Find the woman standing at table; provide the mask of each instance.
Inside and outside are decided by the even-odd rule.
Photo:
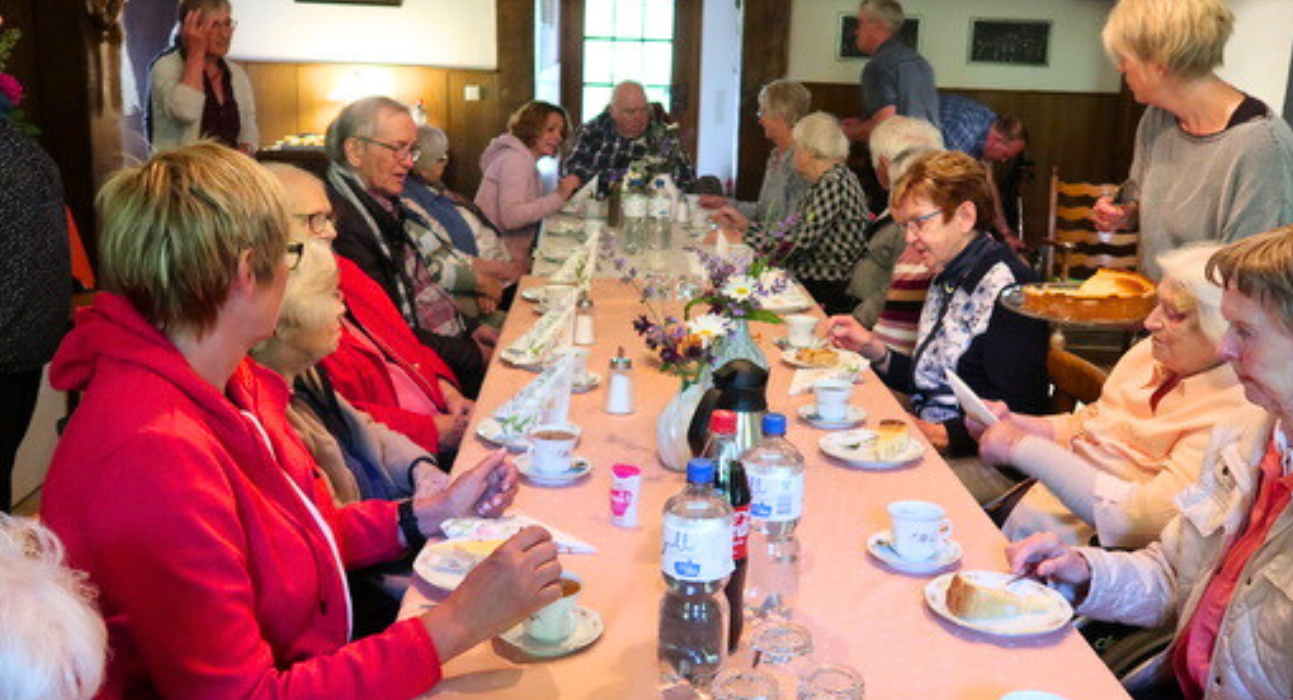
[[[1288,432],[1293,423],[1293,373],[1288,372],[1293,343],[1293,227],[1285,227],[1227,246],[1209,261],[1209,276],[1224,288],[1220,310],[1230,325],[1221,342],[1221,355],[1232,365],[1249,400],[1267,410],[1264,424],[1242,428],[1228,425],[1228,415],[1216,414],[1217,424],[1197,482],[1177,496],[1182,511],[1163,531],[1160,540],[1136,552],[1114,552],[1090,547],[1070,548],[1052,534],[1040,534],[1007,548],[1007,558],[1016,573],[1034,569],[1036,576],[1078,588],[1078,614],[1152,628],[1175,621],[1177,635],[1166,656],[1173,679],[1166,679],[1189,700],[1286,700],[1293,695],[1293,539],[1293,455]]]
[[[770,222],[752,221],[732,206],[721,208],[714,218],[722,225],[744,234],[744,242],[758,250],[773,256],[829,313],[840,313],[850,309],[846,292],[852,269],[866,246],[865,231],[869,218],[866,197],[856,177],[845,165],[850,146],[835,117],[817,111],[801,120],[793,128],[794,144],[793,157],[796,169],[811,185],[792,216],[783,221]]]
[[[118,172],[99,194],[103,220],[100,261],[105,288],[67,336],[51,368],[52,385],[85,393],[53,457],[42,501],[42,518],[66,545],[71,566],[86,571],[98,590],[112,650],[104,697],[411,698],[426,692],[439,680],[441,663],[513,625],[560,594],[555,548],[540,528],[521,532],[484,561],[438,607],[362,640],[350,642],[353,623],[344,570],[403,557],[447,517],[499,513],[514,497],[517,474],[498,452],[463,475],[438,497],[334,506],[319,470],[286,421],[287,388],[282,378],[246,358],[247,350],[273,333],[289,269],[300,262],[301,247],[287,244],[288,220],[278,182],[249,158],[206,142],[156,155],[145,164]]]
[[[1161,253],[1197,241],[1229,242],[1293,221],[1293,130],[1265,104],[1219,78],[1214,71],[1221,63],[1235,18],[1222,0],[1121,0],[1113,9],[1102,33],[1105,49],[1124,76],[1137,102],[1148,106],[1138,127],[1130,175],[1121,197],[1136,199],[1123,205],[1106,196],[1096,203],[1094,219],[1099,230],[1139,229],[1140,257],[1144,271],[1156,280],[1160,273],[1155,260]]]
[[[147,136],[154,150],[174,148],[205,137],[248,153],[254,153],[259,146],[253,93],[245,72],[239,65],[226,59],[236,25],[228,0],[182,0],[179,4],[177,25],[172,46],[154,59],[150,72],[150,90],[146,120]]]
[[[946,372],[954,371],[982,397],[1004,401],[1013,411],[1040,413],[1047,407],[1046,356],[1049,336],[1045,323],[1014,314],[996,302],[1002,290],[1011,285],[1034,280],[1032,272],[1005,246],[986,234],[993,214],[990,186],[982,164],[959,152],[938,151],[918,158],[890,192],[894,221],[904,228],[908,245],[920,254],[935,275],[921,315],[916,348],[911,355],[895,352],[849,315],[827,319],[828,335],[834,344],[861,353],[890,388],[910,395],[917,425],[934,446],[952,456],[972,455],[976,443],[966,430],[964,415],[947,381]]]
[[[502,234],[512,260],[528,260],[541,221],[547,216],[556,213],[580,186],[580,178],[572,174],[562,178],[553,192],[543,196],[537,165],[539,159],[546,156],[556,158],[569,131],[569,119],[563,107],[536,100],[526,104],[511,115],[507,126],[508,132],[493,139],[479,159],[483,177],[474,200]]]

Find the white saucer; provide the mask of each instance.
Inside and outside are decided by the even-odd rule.
[[[925,453],[925,444],[913,436],[904,452],[893,459],[888,461],[880,460],[875,456],[873,444],[875,432],[867,429],[858,429],[844,432],[832,432],[819,439],[818,444],[822,452],[849,466],[869,470],[888,470],[901,468],[918,462]]]
[[[592,465],[588,460],[577,455],[572,456],[570,467],[566,470],[555,473],[539,472],[532,469],[531,454],[523,453],[515,458],[514,462],[519,472],[534,484],[544,486],[562,486],[578,480],[590,473]]]
[[[575,618],[574,628],[571,633],[565,640],[556,643],[542,642],[534,639],[524,632],[524,624],[518,625],[501,634],[500,639],[515,648],[531,656],[548,658],[564,656],[584,648],[600,638],[604,630],[604,625],[600,616],[595,610],[576,605],[571,613]]]
[[[587,393],[599,386],[602,380],[601,374],[589,372],[583,375],[580,379],[575,381],[572,386],[572,393],[577,394]]]
[[[495,418],[491,417],[478,422],[476,429],[477,436],[492,444],[505,447],[511,452],[522,452],[528,448],[529,444],[527,435],[523,434],[506,435],[503,428]]]
[[[863,423],[867,417],[867,412],[863,408],[851,405],[847,407],[847,416],[842,420],[830,420],[824,419],[817,415],[815,404],[805,404],[797,410],[798,416],[814,427],[827,430],[833,430],[851,428]]]
[[[892,548],[890,531],[886,529],[875,533],[867,540],[867,549],[871,555],[889,567],[902,573],[919,574],[934,573],[957,563],[962,558],[962,549],[957,541],[949,539],[941,552],[931,559],[922,561],[912,561],[902,557]]]

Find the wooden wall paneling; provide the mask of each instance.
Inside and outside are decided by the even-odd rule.
[[[757,199],[767,158],[771,148],[757,120],[757,95],[762,86],[771,81],[785,76],[788,68],[791,3],[784,0],[746,0],[742,7],[742,66],[738,140],[736,197],[748,201]]]
[[[672,87],[676,94],[670,116],[679,127],[679,135],[683,146],[690,155],[692,162],[696,162],[697,150],[701,72],[700,71],[703,27],[703,0],[681,0],[675,4],[675,51],[672,81]]]
[[[481,71],[453,71],[449,73],[448,119],[452,158],[445,176],[447,184],[455,191],[468,197],[474,197],[481,178],[479,158],[492,138],[502,133],[505,115],[500,114],[500,106],[497,73]],[[481,100],[467,101],[464,90],[470,85],[480,86]]]
[[[498,96],[499,113],[504,119],[534,97],[535,89],[535,0],[496,0]]]
[[[262,147],[269,146],[285,135],[302,133],[299,118],[299,78],[297,64],[267,63],[242,63],[251,84],[256,107],[257,124]]]
[[[582,93],[581,89],[583,70],[582,40],[584,21],[584,0],[561,0],[559,21],[560,25],[559,35],[560,39],[559,53],[561,65],[561,94],[562,104],[572,116],[573,121],[582,122]]]

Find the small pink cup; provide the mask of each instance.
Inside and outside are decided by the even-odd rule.
[[[638,503],[640,499],[641,479],[641,469],[635,466],[624,464],[615,464],[612,468],[612,481],[610,493],[610,505],[613,524],[620,527],[632,528],[637,526]]]

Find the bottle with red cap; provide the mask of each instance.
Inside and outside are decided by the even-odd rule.
[[[711,416],[710,435],[703,453],[704,458],[712,460],[716,465],[715,487],[733,509],[733,571],[725,587],[730,612],[728,641],[730,650],[735,650],[739,643],[744,621],[743,599],[748,559],[748,540],[750,532],[750,512],[751,494],[745,471],[740,459],[743,448],[737,442],[737,415],[731,410],[715,410]]]

